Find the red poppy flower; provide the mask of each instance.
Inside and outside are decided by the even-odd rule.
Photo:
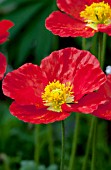
[[[103,0],[105,1],[97,0],[57,0],[57,4],[58,8],[62,11],[56,11],[51,14],[46,20],[46,28],[51,31],[55,34],[60,36],[63,37],[67,37],[69,36],[74,37],[81,36],[87,38],[92,36],[97,32],[102,32],[107,33],[110,37],[111,35],[111,1],[109,0]]]
[[[5,56],[1,53],[0,54],[0,81],[3,77],[4,73],[5,73],[7,64]]]
[[[57,51],[53,52],[47,57],[42,60],[40,67],[36,65],[29,63],[25,64],[16,70],[11,72],[7,74],[3,81],[3,93],[7,96],[15,100],[11,105],[10,110],[11,114],[15,116],[24,121],[32,123],[49,123],[62,120],[68,117],[72,111],[76,112],[76,111],[84,113],[90,113],[97,109],[98,105],[104,103],[106,100],[102,94],[98,94],[97,90],[98,90],[101,85],[106,81],[106,76],[102,71],[99,64],[98,60],[90,53],[86,51],[79,50],[75,48],[67,48]]]
[[[107,80],[104,85],[101,86],[98,92],[100,93],[104,93],[102,94],[106,95],[107,101],[103,104],[99,106],[97,110],[95,110],[92,114],[96,116],[107,120],[111,120],[111,74],[107,76]]]
[[[9,20],[3,20],[1,21],[0,22],[0,44],[4,43],[7,39],[9,35],[9,34],[8,30],[13,26],[14,26],[13,22],[12,22]]]

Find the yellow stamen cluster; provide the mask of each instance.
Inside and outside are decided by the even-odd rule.
[[[99,24],[103,24],[107,25],[111,23],[111,9],[108,3],[104,3],[104,0],[103,2],[95,3],[93,3],[89,6],[86,5],[86,6],[85,10],[80,12],[80,17],[83,17],[85,22],[87,23],[87,27],[88,26],[96,30],[97,30],[97,25]]]
[[[72,87],[70,83],[69,82],[65,84],[62,84],[58,81],[54,80],[54,81],[50,83],[49,81],[49,83],[45,88],[43,93],[42,94],[42,99],[44,103],[45,106],[50,106],[46,109],[53,111],[60,112],[62,112],[62,110],[61,105],[65,103],[73,103],[74,101],[74,96],[72,91]]]

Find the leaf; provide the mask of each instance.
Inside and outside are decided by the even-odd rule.
[[[28,21],[30,21],[31,17],[39,10],[42,5],[41,3],[35,3],[37,4],[32,4],[22,8],[15,11],[14,11],[4,18],[7,19],[8,19],[14,22],[15,26],[10,30],[11,34],[10,38],[14,38],[16,35],[21,29],[22,28],[25,26]]]
[[[51,50],[52,49],[56,49],[57,46],[55,45],[54,47],[54,44],[57,40],[57,36],[53,35],[50,31],[45,28],[45,21],[46,17],[50,14],[53,6],[51,6],[44,10],[40,16],[39,21],[38,19],[39,24],[37,28],[37,34],[38,32],[36,41],[37,45],[36,43],[35,54],[35,62],[40,64],[41,59],[42,59],[48,55]],[[58,45],[58,42],[57,43]]]
[[[19,46],[18,53],[18,57],[16,62],[18,66],[19,65],[22,64],[23,61],[25,61],[26,57],[29,53],[32,47],[33,48],[34,48],[37,42],[37,60],[39,61],[44,57],[51,47],[51,44],[52,40],[50,36],[51,33],[47,30],[46,31],[45,24],[45,19],[50,12],[51,7],[49,6],[48,8],[44,7],[43,6],[37,14],[36,12],[36,19],[35,17],[31,23],[27,25],[27,28],[24,33],[21,40],[20,41],[18,45]],[[48,38],[48,42],[45,42],[44,39],[47,40]],[[41,14],[40,12],[41,10]]]

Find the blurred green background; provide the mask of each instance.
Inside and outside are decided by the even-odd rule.
[[[56,0],[0,0],[0,19],[8,19],[14,22],[15,26],[10,30],[10,36],[7,42],[0,46],[0,51],[4,53],[7,58],[8,64],[7,72],[11,71],[17,68],[23,64],[27,62],[31,62],[39,65],[42,59],[51,53],[52,51],[71,46],[81,49],[82,45],[82,38],[61,38],[54,35],[45,28],[45,20],[51,12],[57,9]],[[60,122],[57,122],[50,125],[34,125],[22,122],[17,119],[10,114],[8,109],[11,102],[11,100],[6,97],[2,94],[2,90],[0,90],[0,170],[36,170],[38,164],[38,170],[59,170],[60,159],[61,151],[61,131]],[[98,129],[96,156],[96,168],[103,170],[111,170],[111,122],[99,119],[98,120],[98,124],[97,131]],[[91,115],[81,115],[80,126],[78,140],[78,144],[76,158],[76,170],[80,170],[84,159],[85,149],[90,125]],[[65,120],[66,138],[65,164],[65,169],[67,170],[67,166],[69,162],[72,145],[73,133],[75,125],[76,125],[74,112],[70,117]],[[107,43],[104,70],[107,65],[111,65],[111,42],[111,37],[107,37]],[[86,49],[91,51],[93,54],[97,55],[97,46],[92,47],[92,43],[94,44],[97,34],[92,38],[87,38]],[[91,146],[89,158],[87,164],[87,169],[90,169],[91,155]],[[0,84],[1,87],[1,81]]]

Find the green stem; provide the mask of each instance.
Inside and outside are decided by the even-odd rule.
[[[95,122],[93,134],[93,140],[92,153],[92,159],[91,166],[91,170],[95,170],[96,168],[96,149],[97,135],[97,119],[95,116]]]
[[[80,114],[78,113],[76,113],[76,125],[74,130],[73,141],[72,148],[71,152],[72,150],[69,164],[69,169],[67,170],[76,170],[75,165],[75,158],[77,146],[78,135],[79,131],[80,118]]]
[[[52,124],[48,124],[47,127],[47,132],[49,144],[49,150],[50,160],[50,164],[54,164],[54,147],[53,143],[52,130]]]
[[[101,62],[102,50],[102,33],[98,33],[98,59],[100,63],[101,66]]]
[[[107,35],[104,33],[105,34],[99,33],[99,37],[98,50],[98,59],[100,63],[102,70],[104,66],[105,56],[106,42]]]
[[[64,170],[64,161],[65,147],[65,132],[64,121],[61,121],[61,125],[62,135],[62,145],[61,158],[60,170]]]
[[[97,50],[98,52],[97,47],[97,34],[95,34],[92,38],[92,42],[91,49],[90,50],[93,55],[97,56]]]
[[[104,66],[105,56],[106,44],[107,34],[104,33],[103,36],[102,48],[101,61],[101,66],[103,69]]]
[[[88,139],[86,147],[86,151],[84,160],[82,168],[82,170],[86,170],[87,168],[87,163],[88,157],[90,150],[91,140],[92,142],[93,131],[95,124],[95,118],[93,115],[91,118],[91,126],[90,127]]]
[[[82,50],[86,50],[86,38],[82,38]]]
[[[35,125],[34,139],[35,146],[34,159],[37,166],[39,165],[39,158],[40,156],[39,153],[40,155],[39,150],[40,147],[39,143],[40,145],[39,138],[39,133],[40,125]]]
[[[105,33],[104,35],[101,33],[99,33],[99,42],[98,46],[99,44],[98,49],[98,59],[100,63],[100,65],[102,68],[103,70],[104,62],[105,53],[106,43],[106,37]],[[95,169],[96,163],[96,143],[97,131],[96,133],[97,129],[97,118],[95,118],[95,122],[94,131],[93,140],[92,155],[91,170],[95,170],[96,168]]]

